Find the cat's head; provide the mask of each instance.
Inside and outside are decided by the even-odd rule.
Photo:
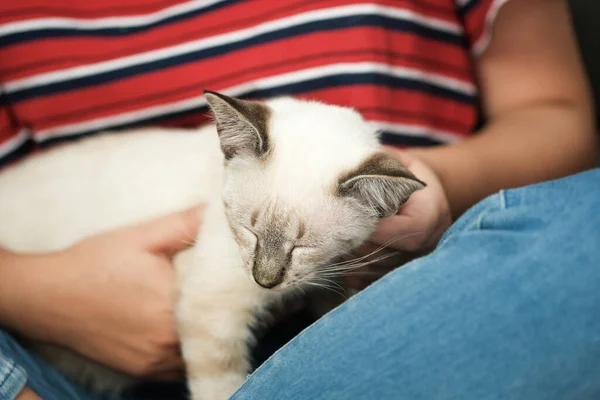
[[[223,201],[229,224],[237,242],[247,271],[259,285],[268,288],[284,288],[315,279],[328,264],[360,245],[372,235],[380,219],[395,214],[411,194],[426,186],[395,159],[381,150],[375,131],[357,112],[347,108],[286,98],[278,99],[266,103],[236,99],[208,91],[204,94],[213,111],[225,162]]]

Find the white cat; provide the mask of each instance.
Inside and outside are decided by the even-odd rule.
[[[193,400],[226,399],[243,383],[250,369],[248,348],[253,339],[250,328],[267,308],[297,286],[317,281],[322,268],[368,239],[381,217],[394,215],[411,194],[425,185],[393,158],[382,152],[375,131],[356,111],[346,108],[282,97],[265,103],[240,100],[212,92],[204,93],[214,113],[216,124],[193,131],[157,128],[101,135],[69,144],[29,158],[0,172],[0,247],[19,252],[40,252],[64,249],[87,236],[156,217],[204,202],[208,204],[196,244],[174,258],[178,277],[176,317]],[[99,365],[70,352],[46,345],[34,347],[72,378],[99,392],[118,392],[136,381],[132,378]]]

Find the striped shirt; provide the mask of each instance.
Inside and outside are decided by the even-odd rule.
[[[40,149],[103,131],[146,125],[193,127],[208,121],[204,88],[246,98],[266,99],[274,96],[289,95],[353,107],[380,130],[383,142],[403,146],[428,146],[462,140],[474,131],[478,120],[478,95],[472,61],[486,48],[495,14],[505,0],[196,0],[103,0],[83,1],[61,0],[14,0],[0,3],[0,166]]]

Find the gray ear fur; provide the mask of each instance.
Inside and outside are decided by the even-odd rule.
[[[250,101],[229,97],[219,93],[205,90],[204,92],[206,99],[214,114],[222,151],[227,161],[237,155],[246,155],[260,157],[269,151],[268,120],[271,112],[265,104],[255,101]]]
[[[342,176],[339,180],[338,193],[343,196],[352,196],[364,205],[375,211],[380,218],[392,216],[397,213],[401,205],[405,203],[414,192],[427,186],[397,160],[391,156],[382,152],[378,152],[366,160],[354,170]]]

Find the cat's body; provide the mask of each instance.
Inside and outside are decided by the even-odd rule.
[[[216,115],[216,125],[194,131],[155,129],[103,135],[68,145],[34,157],[0,172],[0,247],[19,252],[44,252],[64,249],[90,235],[153,218],[204,202],[208,204],[196,245],[174,258],[177,273],[176,318],[193,399],[225,399],[240,385],[249,371],[248,346],[253,339],[250,327],[267,307],[303,282],[317,278],[318,268],[360,244],[372,233],[379,218],[394,212],[423,183],[379,152],[377,136],[356,112],[346,109],[282,98],[265,104],[245,102],[209,92],[206,96]],[[44,346],[37,348],[66,373],[95,390],[114,393],[131,384],[134,379],[92,363],[64,350]]]
[[[220,177],[223,164],[218,139],[213,127],[209,126],[196,131],[154,128],[127,133],[107,134],[73,143],[57,150],[32,157],[24,163],[0,172],[0,246],[18,252],[49,252],[66,248],[86,237],[101,232],[151,219],[207,201],[220,187]],[[116,393],[133,382],[132,378],[83,359],[77,354],[52,346],[29,343],[32,348],[53,362],[59,369],[95,391]]]

